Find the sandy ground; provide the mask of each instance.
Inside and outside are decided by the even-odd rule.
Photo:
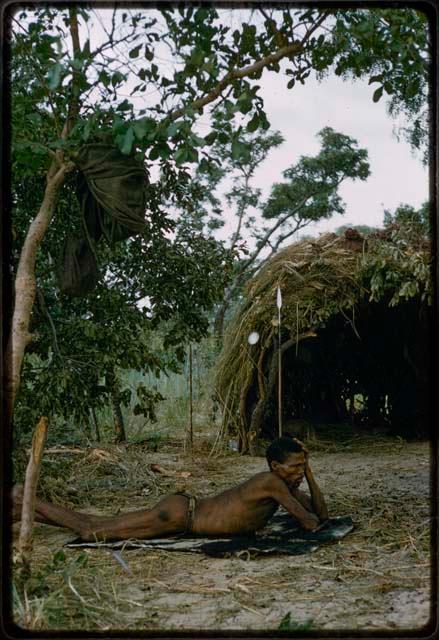
[[[331,515],[352,515],[356,529],[343,540],[323,546],[310,555],[296,556],[262,557],[251,560],[233,559],[214,559],[193,553],[127,550],[121,553],[131,570],[132,576],[118,564],[108,550],[87,549],[88,562],[76,584],[77,592],[83,583],[111,582],[118,611],[117,622],[105,620],[105,614],[90,627],[101,629],[224,631],[276,630],[288,613],[293,627],[316,630],[419,630],[429,623],[431,609],[430,578],[430,457],[428,444],[370,438],[354,440],[342,447],[311,450],[314,473],[326,496]],[[84,511],[110,513],[151,506],[162,495],[178,490],[204,495],[212,494],[265,469],[265,460],[231,453],[218,459],[199,453],[192,458],[178,453],[176,447],[165,447],[154,453],[141,445],[131,445],[126,449],[119,447],[106,448],[101,456],[89,452],[72,466],[69,478],[58,478],[59,486],[68,484],[74,500]],[[73,536],[67,532],[38,524],[35,539],[36,563],[47,561],[47,557]],[[165,477],[151,473],[148,466],[153,462],[171,470],[192,472],[189,478]],[[80,552],[69,548],[66,555],[73,557]]]

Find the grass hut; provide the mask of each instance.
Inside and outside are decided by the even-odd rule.
[[[282,420],[284,424],[291,419],[304,419],[316,424],[358,423],[367,426],[387,427],[391,433],[405,435],[424,435],[428,432],[430,401],[430,378],[429,363],[431,328],[431,252],[427,238],[410,234],[410,230],[395,225],[365,237],[348,228],[342,236],[327,234],[290,245],[271,258],[248,283],[242,305],[228,327],[217,369],[216,388],[223,411],[223,429],[238,435],[240,451],[253,451],[260,439],[270,440],[278,434],[278,365],[280,348],[282,373]],[[281,328],[279,336],[276,300],[277,286],[282,293]],[[247,341],[251,332],[259,333],[259,341],[252,345]]]

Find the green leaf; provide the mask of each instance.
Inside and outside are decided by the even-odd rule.
[[[108,87],[110,83],[110,77],[108,73],[104,70],[100,72],[98,76],[99,81],[103,83],[105,87]]]
[[[83,131],[82,138],[86,141],[89,139],[92,127],[92,125],[91,120],[88,120],[85,125]]]
[[[80,71],[82,70],[83,66],[83,60],[81,59],[75,58],[71,61],[71,65],[75,70]]]
[[[156,146],[152,148],[149,154],[149,159],[153,161],[159,158],[159,150],[158,146]]]
[[[156,127],[156,123],[153,119],[149,118],[143,118],[138,120],[133,123],[133,127],[134,133],[137,139],[141,140],[145,137],[147,133],[151,132]]]
[[[172,122],[168,127],[166,132],[168,137],[174,137],[178,132],[182,125],[181,121],[175,121],[177,122]]]
[[[158,149],[159,155],[163,160],[167,160],[171,155],[171,150],[167,144],[163,144],[158,146]]]
[[[130,102],[126,99],[119,103],[117,107],[116,106],[117,111],[126,111],[130,110],[132,106]]]
[[[116,115],[113,122],[112,126],[112,130],[115,135],[119,134],[120,133],[125,132],[126,128],[126,122],[121,117]]]
[[[195,148],[191,147],[188,147],[188,161],[190,162],[194,162],[194,163],[198,162],[198,157],[199,159],[198,152]]]
[[[181,164],[187,161],[188,156],[187,149],[186,147],[180,147],[174,154],[174,159],[177,164]]]
[[[129,57],[133,59],[138,57],[141,49],[143,45],[139,45],[129,51]]]
[[[226,132],[222,131],[221,130],[218,134],[218,140],[223,144],[227,144],[229,141],[229,136]]]
[[[382,86],[375,90],[375,91],[373,95],[373,102],[378,102],[382,96],[383,92],[383,86]]]
[[[375,82],[381,82],[383,78],[383,76],[381,75],[374,75],[376,76],[371,76],[368,83],[369,85]]]
[[[256,131],[258,128],[260,124],[260,120],[259,115],[257,112],[248,123],[247,126],[247,131],[252,132]]]
[[[406,91],[406,96],[407,98],[411,98],[415,96],[419,92],[419,88],[418,84],[415,80],[407,86]]]
[[[232,153],[232,157],[234,160],[238,160],[240,158],[244,155],[248,153],[247,145],[235,139],[232,142],[232,147],[231,151]]]
[[[40,114],[35,112],[36,113],[30,113],[26,115],[27,120],[31,122],[33,125],[37,126],[41,125],[42,121],[41,115]]]
[[[242,113],[245,114],[249,112],[252,108],[252,103],[251,99],[245,99],[247,100],[242,100],[238,101],[237,106],[237,110]]]
[[[208,145],[212,145],[215,141],[217,137],[217,132],[215,131],[213,131],[204,137],[204,143]]]
[[[393,92],[393,88],[391,83],[389,82],[385,82],[384,84],[384,88],[387,94],[391,95]]]
[[[198,170],[201,172],[208,172],[210,168],[210,165],[206,158],[202,158],[199,164]]]
[[[204,146],[205,142],[204,138],[202,138],[195,134],[191,134],[190,138],[190,142],[195,146]]]
[[[112,75],[111,79],[111,83],[114,88],[117,84],[119,84],[123,81],[125,77],[121,72],[117,71]]]
[[[123,139],[123,143],[120,147],[121,152],[125,155],[129,155],[132,149],[133,144],[135,136],[134,134],[134,130],[133,126],[130,126],[127,131]]]
[[[52,91],[56,89],[59,85],[61,81],[61,77],[63,69],[63,65],[57,63],[50,67],[48,71],[48,88]]]

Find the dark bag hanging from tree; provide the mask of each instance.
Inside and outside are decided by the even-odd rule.
[[[62,260],[58,270],[58,279],[61,292],[73,296],[83,296],[93,291],[99,278],[99,272],[95,252],[95,244],[104,236],[108,243],[118,242],[142,232],[145,227],[146,191],[147,174],[143,165],[132,155],[124,155],[114,145],[106,143],[94,143],[81,146],[74,159],[79,171],[77,181],[77,196],[80,204],[85,238],[67,238],[64,246]]]

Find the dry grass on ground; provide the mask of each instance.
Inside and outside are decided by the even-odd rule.
[[[14,613],[17,624],[35,629],[158,630],[275,630],[282,623],[286,629],[381,630],[417,629],[427,624],[430,615],[429,452],[428,443],[407,443],[400,439],[372,437],[352,437],[340,442],[318,439],[311,442],[312,464],[333,515],[351,514],[357,528],[342,541],[319,548],[313,555],[268,557],[245,561],[240,559],[214,559],[192,553],[132,550],[121,553],[129,569],[122,567],[107,549],[66,550],[53,557],[74,534],[39,524],[35,532],[34,578],[25,593],[14,592]],[[155,453],[145,445],[112,446],[67,453],[47,453],[41,488],[46,498],[87,511],[108,514],[152,506],[161,496],[181,489],[201,496],[213,494],[266,468],[264,458],[242,457],[233,452],[210,458],[208,445],[201,443],[192,457],[181,453],[181,443],[162,444]],[[189,478],[158,476],[148,468],[152,462],[171,470],[192,472]]]

